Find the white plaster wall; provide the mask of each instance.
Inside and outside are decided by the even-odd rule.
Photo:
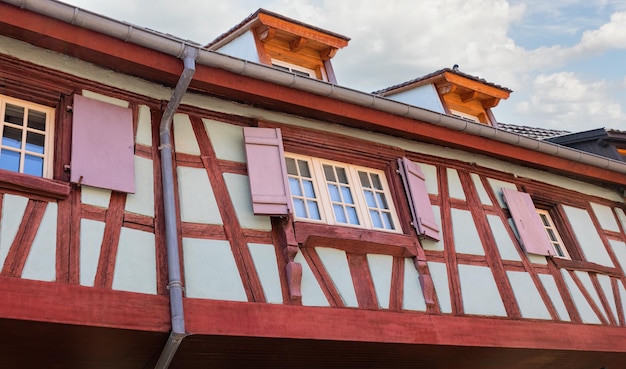
[[[182,222],[189,222],[209,224],[223,224],[212,187],[209,181],[208,174],[204,168],[196,168],[177,166],[178,189],[181,217]]]
[[[427,109],[440,113],[446,114],[438,94],[433,84],[427,84],[388,96],[387,98],[397,101]]]
[[[441,237],[440,241],[436,241],[424,238],[420,240],[421,245],[425,250],[440,251],[445,250],[444,239],[445,238]],[[441,220],[440,207],[438,206],[431,206],[434,214],[435,220],[441,231],[442,229]]]
[[[175,150],[176,152],[194,155],[200,155],[201,153],[191,123],[190,118],[185,114],[175,114],[173,118],[173,126]]]
[[[81,203],[86,204],[97,206],[103,208],[108,208],[109,206],[111,194],[111,190],[87,186],[80,186],[81,198]]]
[[[221,240],[209,240],[189,238],[183,238],[183,254],[186,297],[222,300],[241,301],[248,301],[247,297],[229,242]]]
[[[402,309],[406,310],[421,311],[426,311],[426,305],[423,293],[419,279],[419,275],[415,266],[412,258],[404,258],[403,299]]]
[[[117,253],[112,286],[113,290],[121,290],[125,291],[149,294],[157,294],[157,270],[156,261],[155,238],[154,234],[138,230],[123,227],[121,230]]]
[[[385,309],[389,308],[391,285],[392,268],[393,262],[393,257],[388,255],[371,254],[367,254],[367,260],[377,297],[379,307]]]
[[[491,271],[488,267],[459,264],[458,267],[464,313],[468,314],[490,316],[507,316],[507,314]]]
[[[550,320],[551,318],[550,314],[541,297],[530,275],[526,272],[506,271],[509,280],[521,313],[523,318],[538,319],[543,319]]]
[[[315,249],[326,270],[331,278],[345,305],[349,307],[358,307],[358,303],[351,276],[346,254],[343,250],[321,247],[316,247]]]
[[[239,162],[246,162],[245,150],[243,138],[243,131],[242,127],[208,119],[203,119],[204,125],[209,137],[217,158],[227,160]]]
[[[2,215],[0,223],[0,265],[4,265],[5,260],[8,254],[11,245],[21,224],[25,209],[28,203],[28,198],[9,194],[5,194],[2,203]]]
[[[101,247],[104,233],[105,224],[106,223],[87,219],[82,219],[80,225],[80,275],[79,279],[81,285],[88,286],[94,286],[95,277],[97,270]]]
[[[484,255],[484,250],[471,214],[469,211],[457,209],[452,209],[451,212],[452,216],[454,241],[455,241],[455,249],[457,253],[461,253],[477,255]]]
[[[470,175],[474,184],[480,200],[482,204],[487,205],[492,205],[491,199],[490,198],[480,178],[480,176],[474,173],[471,173]]]
[[[558,316],[560,320],[565,321],[571,321],[569,314],[565,305],[562,299],[560,292],[552,275],[546,274],[539,274],[539,278],[549,297],[556,310]]]
[[[140,105],[139,108],[138,119],[138,123],[136,137],[136,143],[145,145],[152,146],[152,132],[151,113],[150,108],[144,105]]]
[[[615,217],[611,208],[607,206],[591,202],[591,206],[599,222],[602,229],[612,231],[619,232],[620,230]]]
[[[586,260],[603,265],[612,267],[613,264],[603,243],[599,235],[596,230],[590,215],[586,210],[572,207],[570,206],[563,206],[567,217],[585,257]]]
[[[433,165],[424,163],[418,163],[425,177],[425,181],[426,187],[428,193],[438,195],[438,184],[437,167]]]
[[[465,196],[459,176],[457,170],[449,168],[446,168],[447,175],[448,179],[448,188],[450,197],[458,199],[465,200]]]
[[[603,308],[602,302],[594,285],[590,277],[588,272],[582,271],[576,271],[574,272],[583,285],[587,292],[591,297],[595,304],[599,309],[604,317],[607,318],[606,313]]]
[[[253,262],[261,283],[264,293],[267,303],[282,304],[283,300],[281,284],[274,245],[268,244],[249,243],[248,246]]]
[[[259,63],[258,55],[257,50],[252,31],[247,31],[227,44],[216,50],[218,52],[227,55],[258,63]]]
[[[429,271],[434,284],[438,299],[441,312],[444,313],[451,313],[452,311],[448,277],[446,264],[437,262],[428,262]]]
[[[606,275],[597,274],[598,281],[605,296],[608,301],[610,309],[615,321],[619,322],[619,317],[617,311],[617,307],[615,301],[615,297],[613,293],[613,290],[611,282],[611,277]]]
[[[626,271],[626,243],[619,241],[613,240],[609,240],[609,242],[613,251],[617,258],[620,265],[621,265],[622,271]]]
[[[622,226],[622,228],[626,230],[626,213],[620,208],[615,208],[615,210],[620,221]]]
[[[502,188],[512,189],[517,191],[517,187],[515,184],[491,178],[488,178],[488,182],[490,185],[492,190],[496,195],[499,205],[503,208],[507,208],[506,204],[503,199]]]
[[[569,274],[567,270],[563,269],[561,271],[571,296],[576,307],[583,322],[583,323],[594,324],[601,324],[601,320],[599,318],[595,313],[587,301],[582,293],[576,285],[572,278]]]
[[[251,199],[251,192],[247,175],[243,175],[228,173],[224,173],[223,176],[232,202],[239,221],[241,226],[245,228],[270,231],[271,227],[270,216],[257,216],[253,214]]]
[[[92,91],[83,89],[82,92],[82,96],[95,100],[96,100],[121,107],[125,108],[129,108],[129,102],[124,100],[97,93]]]
[[[487,217],[493,236],[496,241],[498,249],[500,256],[503,260],[509,260],[522,261],[519,253],[500,217],[492,214],[486,216]]]
[[[56,281],[56,252],[57,220],[58,208],[57,203],[52,202],[47,204],[45,212],[25,263],[21,277],[25,279],[48,281]]]
[[[302,278],[301,283],[302,305],[307,306],[330,306],[330,305],[318,282],[313,273],[307,261],[299,250],[294,260],[302,266]]]
[[[133,213],[154,217],[154,180],[153,161],[136,155],[134,156],[135,176],[135,193],[127,195],[125,207],[126,211]]]

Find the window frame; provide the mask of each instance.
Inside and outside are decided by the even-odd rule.
[[[272,58],[271,63],[272,67],[295,74],[299,76],[310,77],[308,78],[318,79],[316,71],[312,69],[304,67],[277,59]]]
[[[556,222],[554,221],[552,212],[549,210],[536,207],[535,210],[539,216],[541,220],[547,235],[550,243],[555,253],[552,257],[556,257],[570,260],[572,259],[570,255],[567,247],[561,236],[561,232],[558,227]],[[550,230],[552,230],[555,239],[551,238]],[[549,224],[545,225],[544,218]]]
[[[21,130],[22,134],[22,147],[18,149],[14,148],[8,148],[0,142],[0,156],[2,150],[7,150],[20,153],[20,167],[18,171],[3,169],[10,172],[23,174],[39,178],[52,179],[54,175],[54,142],[56,115],[56,109],[54,108],[35,103],[25,100],[12,97],[5,95],[0,95],[0,131],[3,139],[5,126]],[[45,128],[43,132],[44,142],[43,154],[33,152],[26,149],[26,141],[27,133],[34,130],[28,127],[27,122],[29,110],[45,113],[46,117],[45,122]],[[5,113],[7,104],[9,104],[24,108],[24,121],[21,127],[9,122],[5,122]],[[27,154],[43,158],[42,171],[41,176],[27,173],[24,172],[24,159]],[[36,130],[38,134],[42,134],[40,130]]]
[[[357,228],[401,234],[403,231],[387,177],[384,171],[378,169],[320,158],[313,157],[289,152],[285,152],[285,159],[301,160],[308,163],[313,183],[313,188],[316,192],[320,219],[305,218],[297,215],[295,210],[296,208],[293,192],[290,196],[294,210],[294,220],[336,226]],[[346,172],[359,224],[344,223],[337,220],[333,211],[331,197],[328,187],[328,183],[324,174],[323,165],[330,165],[334,167],[344,168]],[[365,189],[362,184],[359,175],[359,171],[371,174],[378,175],[391,219],[394,229],[375,227],[364,195]],[[287,174],[290,179],[294,175]]]

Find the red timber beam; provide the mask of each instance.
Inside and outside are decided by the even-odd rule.
[[[403,117],[377,110],[239,75],[223,70],[199,65],[191,85],[191,89],[265,108],[373,131],[492,156],[505,160],[582,179],[621,185],[626,185],[626,174],[612,171],[478,136],[471,135],[432,124]],[[122,72],[159,83],[173,86],[182,69],[182,62],[176,58],[165,54],[53,19],[0,2],[0,34],[26,41],[38,46],[56,51]]]
[[[615,342],[626,342],[626,328],[541,321],[526,321],[479,317],[430,315],[426,314],[319,307],[313,307],[185,299],[186,322],[189,333],[208,335],[348,341],[411,344],[444,345],[454,346],[556,350],[569,350],[626,353],[626,345],[620,345]]]
[[[43,282],[7,277],[0,277],[0,295],[2,299],[0,306],[0,317],[7,319],[26,320],[100,327],[115,328],[159,332],[169,332],[170,326],[169,299],[163,296],[142,294],[50,282]]]

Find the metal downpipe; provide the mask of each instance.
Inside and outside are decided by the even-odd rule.
[[[170,294],[170,306],[172,330],[155,368],[160,369],[168,368],[182,340],[186,336],[183,306],[183,288],[181,278],[179,248],[177,234],[177,230],[172,157],[171,134],[171,129],[173,117],[195,73],[195,63],[198,53],[198,48],[186,46],[183,55],[184,69],[174,90],[160,122],[160,144],[159,149],[161,153],[162,177],[166,245],[169,282],[167,286]]]

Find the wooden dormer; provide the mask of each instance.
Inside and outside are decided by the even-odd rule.
[[[308,76],[333,83],[337,83],[330,60],[334,57],[338,49],[348,46],[349,38],[303,23],[263,9],[259,9],[245,20],[209,44],[206,48],[222,53],[267,65],[272,65],[277,68]]]
[[[497,106],[501,99],[507,99],[512,91],[507,88],[491,83],[477,77],[458,71],[458,66],[454,68],[445,68],[425,76],[375,92],[375,94],[406,102],[421,107],[420,101],[412,101],[402,96],[413,90],[431,87],[426,91],[431,91],[436,94],[441,105],[430,105],[426,107],[432,110],[440,110],[444,113],[461,117],[485,124],[497,125],[490,108]]]

